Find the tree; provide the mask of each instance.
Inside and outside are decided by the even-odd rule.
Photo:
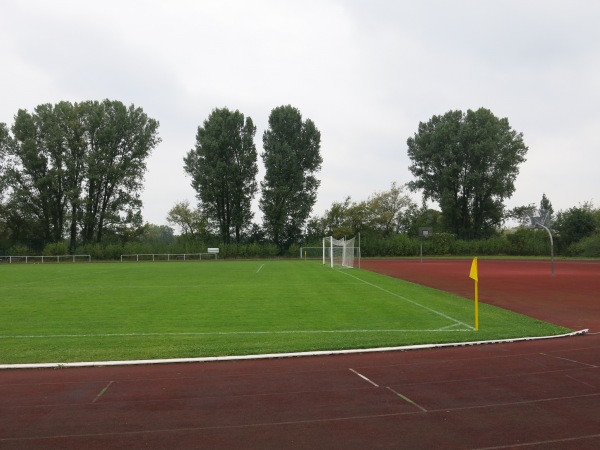
[[[68,207],[69,237],[69,249],[71,253],[75,252],[78,236],[82,198],[82,186],[88,175],[86,171],[86,160],[88,149],[88,143],[86,137],[85,117],[89,110],[89,106],[84,104],[74,105],[68,102],[61,102],[54,107],[57,125],[62,135],[65,156],[64,161],[64,186],[66,201]]]
[[[88,147],[86,158],[87,175],[82,201],[83,208],[82,233],[84,242],[96,241],[101,242],[105,229],[120,226],[128,223],[139,222],[142,203],[140,197],[140,193],[143,186],[143,176],[146,170],[146,160],[152,150],[160,141],[157,132],[159,123],[145,114],[141,108],[136,108],[132,105],[127,107],[120,102],[106,100],[101,103],[95,102],[88,102],[81,107],[89,109],[85,115],[85,122]]]
[[[444,218],[446,229],[462,238],[478,238],[491,235],[502,221],[504,209],[503,201],[511,196],[515,190],[514,182],[519,172],[518,166],[524,161],[527,150],[522,134],[512,130],[506,118],[498,119],[489,110],[482,108],[475,111],[450,111],[442,116],[434,116],[426,123],[421,122],[415,135],[407,140],[408,154],[412,162],[410,169],[416,180],[409,183],[412,190],[422,189],[424,198],[438,202]]]
[[[544,211],[548,213],[551,217],[554,211],[552,205],[550,201],[547,197],[545,193],[544,192],[541,200],[540,203],[540,211]]]
[[[198,127],[195,149],[191,150],[184,159],[186,173],[192,178],[192,186],[196,191],[202,208],[210,218],[217,222],[222,240],[226,243],[230,242],[232,231],[235,235],[236,242],[240,242],[243,229],[249,226],[252,219],[251,202],[257,190],[256,176],[258,172],[256,147],[253,141],[256,129],[250,117],[245,119],[243,114],[238,111],[233,112],[224,108],[213,110],[208,119],[204,121],[203,127]]]
[[[189,201],[186,200],[175,204],[168,213],[167,220],[170,223],[180,228],[182,235],[187,236],[194,240],[208,234],[208,221],[200,208],[192,209],[190,206]]]
[[[578,207],[573,207],[565,211],[560,211],[557,215],[555,223],[555,227],[559,234],[561,244],[566,248],[584,238],[592,235],[597,228],[597,224],[595,214],[591,203],[587,202]]]
[[[326,211],[324,216],[325,232],[321,237],[326,235],[330,235],[337,239],[347,236],[354,235],[361,230],[367,221],[366,206],[365,202],[356,203],[352,201],[350,195],[342,202],[333,202],[330,208]]]
[[[37,237],[47,243],[60,241],[63,236],[65,221],[65,205],[66,199],[64,185],[64,152],[62,136],[57,126],[53,105],[44,104],[37,106],[33,115],[24,110],[18,110],[12,130],[15,140],[15,144],[13,149],[17,164],[13,169],[11,177],[11,200],[13,213],[37,223],[41,235]]]
[[[70,249],[74,250],[78,235],[83,243],[95,241],[100,242],[106,229],[119,232],[125,227],[141,225],[141,206],[140,193],[146,165],[145,161],[151,151],[160,141],[157,135],[158,122],[150,118],[139,108],[127,107],[120,102],[106,100],[101,103],[91,101],[80,103],[61,102],[56,105],[46,104],[37,106],[32,114],[22,109],[17,113],[12,130],[14,137],[11,152],[14,162],[9,179],[11,189],[9,205],[8,222],[18,239],[31,241],[40,240],[37,245],[62,240],[69,229]]]
[[[517,221],[521,226],[527,226],[531,225],[531,217],[536,215],[537,211],[535,204],[531,203],[533,204],[519,206],[512,209],[506,213],[507,219],[513,219]]]
[[[421,228],[431,228],[434,234],[439,232],[442,228],[441,224],[442,220],[442,215],[440,211],[428,207],[426,203],[423,203],[420,207],[411,212],[409,220],[408,233],[409,234],[415,237],[420,237],[419,230]]]
[[[6,189],[6,175],[9,166],[8,161],[9,147],[11,142],[11,138],[7,127],[5,123],[0,123],[0,207],[2,204],[3,196]]]
[[[300,110],[288,105],[274,108],[269,117],[269,128],[263,133],[263,147],[264,151],[261,155],[266,169],[265,178],[261,183],[262,195],[259,205],[263,215],[265,229],[283,253],[291,244],[300,240],[303,229],[315,203],[317,191],[320,182],[315,175],[321,169],[322,159],[320,152],[320,132],[309,118],[303,122]]]
[[[151,245],[155,249],[152,251],[162,251],[161,249],[173,244],[175,241],[174,231],[171,227],[164,225],[158,225],[147,223],[142,228],[142,232],[139,238],[140,241]]]
[[[11,144],[11,137],[8,128],[5,123],[0,123],[0,253],[5,253],[9,243],[9,231],[6,225],[6,214],[4,202],[4,196],[7,189],[7,175],[9,171],[9,161],[8,157],[9,153],[9,148]]]
[[[384,236],[408,231],[410,224],[410,220],[416,211],[417,207],[410,197],[404,193],[404,186],[398,186],[394,181],[391,186],[390,190],[374,194],[367,202],[369,214],[370,228],[380,232]]]

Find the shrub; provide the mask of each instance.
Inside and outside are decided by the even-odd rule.
[[[34,254],[31,249],[27,246],[22,244],[16,244],[9,249],[9,254],[15,256],[25,256],[32,255]]]
[[[50,243],[45,246],[42,253],[43,256],[56,256],[67,255],[69,252],[68,244],[65,242],[57,242],[53,243]]]
[[[600,257],[600,234],[596,234],[582,239],[579,241],[570,245],[567,250],[567,254],[570,256],[589,257]]]
[[[434,233],[429,239],[431,252],[436,255],[447,255],[451,254],[451,250],[453,245],[456,240],[455,234],[448,233]]]

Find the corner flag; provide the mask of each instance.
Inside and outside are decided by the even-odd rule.
[[[469,277],[474,280],[477,281],[478,281],[478,268],[477,257],[475,257],[472,262],[470,273]]]
[[[479,322],[478,299],[478,268],[477,257],[475,257],[472,262],[469,277],[475,281],[475,294],[474,298],[475,312],[475,330],[477,331],[479,328]]]

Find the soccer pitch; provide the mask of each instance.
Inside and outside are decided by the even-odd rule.
[[[359,269],[335,270],[314,261],[239,261],[6,265],[0,266],[0,363],[70,362],[204,357],[383,347],[433,343],[463,342],[564,334],[570,330],[480,303],[479,317],[480,331],[474,331],[474,301]]]

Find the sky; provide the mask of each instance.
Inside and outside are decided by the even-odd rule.
[[[142,197],[144,221],[163,226],[173,204],[187,200],[194,206],[196,195],[183,168],[183,157],[195,146],[196,132],[215,108],[230,108],[251,117],[257,128],[255,142],[259,157],[259,183],[265,174],[261,163],[262,139],[272,109],[282,105],[293,105],[321,131],[322,168],[317,177],[322,181],[313,213],[321,215],[333,204],[349,196],[356,202],[414,179],[409,170],[406,141],[416,133],[419,123],[452,110],[488,109],[522,135],[529,149],[516,181],[516,191],[504,204],[509,208],[540,202],[545,193],[557,212],[589,202],[600,207],[600,26],[600,2],[593,0],[299,0],[92,0],[0,0],[0,120],[10,127],[19,108],[33,111],[37,104],[111,99],[139,107],[150,117],[160,122],[159,135],[162,140],[149,158]],[[258,193],[254,202],[257,223],[260,219]],[[420,204],[420,195],[414,192],[413,199]]]

